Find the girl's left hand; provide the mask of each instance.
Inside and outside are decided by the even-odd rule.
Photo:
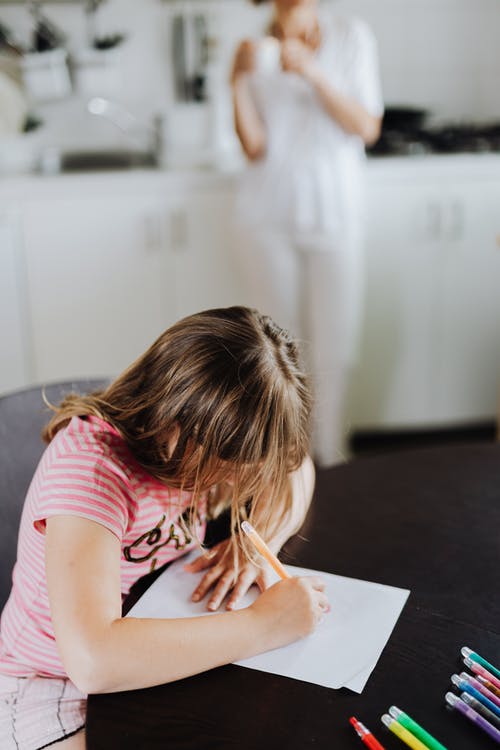
[[[211,612],[217,610],[226,596],[230,592],[226,607],[228,609],[233,609],[236,604],[246,593],[252,584],[256,583],[262,592],[272,584],[271,574],[268,569],[260,568],[248,561],[243,553],[240,553],[238,577],[236,579],[233,561],[233,556],[229,540],[225,540],[212,548],[205,554],[198,557],[192,562],[185,565],[185,570],[195,573],[203,570],[207,571],[191,596],[193,601],[200,601],[210,590],[211,592],[207,607]]]
[[[281,61],[282,69],[286,72],[294,72],[306,78],[312,77],[316,69],[316,65],[313,53],[310,48],[299,39],[291,38],[283,41],[281,45]]]

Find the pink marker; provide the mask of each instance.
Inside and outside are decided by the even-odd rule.
[[[464,658],[464,663],[471,671],[477,675],[479,675],[499,690],[500,690],[500,680],[481,665],[468,658]]]

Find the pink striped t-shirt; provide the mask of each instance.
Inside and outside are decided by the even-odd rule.
[[[196,545],[196,540],[187,538],[179,519],[188,508],[191,496],[169,488],[152,477],[137,464],[118,432],[103,420],[91,416],[84,418],[74,417],[67,427],[58,432],[43,454],[28,491],[22,515],[19,534],[17,560],[13,573],[13,588],[0,620],[0,673],[17,676],[41,675],[46,676],[66,676],[57,650],[48,599],[44,556],[45,520],[54,515],[74,515],[100,523],[117,536],[121,543],[121,593],[124,598],[135,581],[155,568],[180,556]],[[205,532],[205,512],[203,508],[198,523],[198,536],[202,540]]]

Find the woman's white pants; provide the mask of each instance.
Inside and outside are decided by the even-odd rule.
[[[268,228],[257,229],[241,223],[235,236],[235,249],[248,296],[245,302],[271,317],[300,341],[310,373],[314,390],[313,427],[313,454],[316,462],[325,467],[343,461],[345,432],[344,421],[344,409],[348,372],[356,354],[361,316],[362,278],[361,242],[358,237],[346,235],[341,239],[322,234],[289,233]]]

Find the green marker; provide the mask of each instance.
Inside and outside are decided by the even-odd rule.
[[[413,734],[418,739],[423,743],[431,750],[447,750],[447,748],[438,741],[405,713],[395,706],[391,706],[388,713],[402,726]]]
[[[462,647],[461,652],[462,656],[476,662],[484,667],[488,671],[493,674],[498,678],[500,678],[500,670],[486,660],[468,647]]]

